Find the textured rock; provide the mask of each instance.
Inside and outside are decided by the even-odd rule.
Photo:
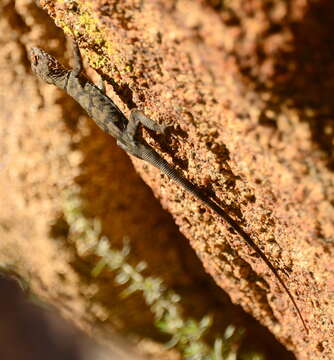
[[[75,35],[89,63],[109,80],[118,96],[108,86],[108,92],[124,112],[134,106],[144,109],[146,114],[160,122],[172,124],[174,129],[166,141],[145,133],[145,137],[168,160],[176,164],[186,177],[216,197],[255,240],[278,269],[295,297],[310,329],[310,335],[306,335],[288,298],[266,267],[231,229],[154,169],[134,159],[136,168],[174,219],[217,284],[228,292],[234,302],[241,305],[274,333],[276,337],[300,359],[333,359],[333,243],[334,239],[333,140],[333,113],[331,95],[333,91],[332,6],[330,1],[320,1],[310,5],[300,0],[289,4],[283,1],[232,1],[224,9],[203,1],[102,1],[89,2],[44,1],[42,5],[66,33]],[[15,129],[20,132],[13,155],[4,149],[4,167],[23,153],[33,154],[9,169],[17,187],[29,184],[27,196],[16,207],[37,206],[42,215],[53,217],[59,206],[41,206],[40,198],[56,198],[55,192],[66,186],[66,178],[76,177],[88,197],[95,197],[90,207],[93,214],[105,217],[106,229],[117,238],[134,214],[128,215],[129,205],[143,208],[144,197],[133,200],[138,181],[123,166],[123,160],[116,161],[107,173],[104,167],[116,150],[114,143],[92,128],[93,142],[78,141],[78,150],[84,151],[85,161],[81,164],[75,154],[68,159],[67,152],[70,135],[60,138],[50,136],[55,127],[65,127],[56,120],[60,115],[72,119],[78,109],[73,105],[73,114],[63,114],[61,104],[55,104],[44,115],[42,101],[47,102],[57,90],[46,86],[39,104],[27,107],[24,117],[31,112],[40,117],[49,116],[38,134],[27,127]],[[110,183],[110,187],[122,188],[122,196],[109,204],[108,198],[99,193],[113,172],[123,173],[123,181]],[[138,219],[138,227],[128,235],[137,239],[139,234],[148,234],[157,219],[147,215],[147,224]],[[42,45],[57,55],[59,40],[53,40],[52,31]],[[50,28],[34,23],[32,40],[36,42]],[[21,222],[31,237],[36,226],[22,214]],[[43,171],[54,176],[54,186],[43,186]],[[176,254],[172,251],[164,255],[171,258],[166,263],[179,264]],[[10,227],[11,215],[19,212],[14,208],[6,212],[8,218],[3,228]],[[115,223],[112,213],[111,209],[117,209],[122,213]],[[170,279],[180,271],[167,265]],[[14,193],[10,191],[2,195],[6,204]],[[19,94],[22,88],[17,80],[12,89]],[[69,174],[67,167],[69,161],[74,172],[80,168],[80,173]],[[158,232],[165,240],[167,226]],[[19,120],[11,119],[10,126],[15,128]],[[28,241],[24,241],[27,251],[33,251]],[[17,57],[24,53],[19,51],[9,51]],[[40,144],[34,143],[32,134],[40,139]],[[19,37],[29,30],[23,26]],[[12,86],[12,78],[4,79]],[[165,266],[158,261],[153,266]],[[53,162],[55,148],[58,154]],[[51,276],[55,276],[54,263]],[[13,251],[9,244],[6,251]],[[98,158],[98,162],[88,160]]]

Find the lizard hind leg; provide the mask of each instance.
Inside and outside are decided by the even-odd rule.
[[[142,124],[145,128],[149,129],[158,133],[164,134],[166,129],[166,125],[161,125],[149,118],[141,111],[137,109],[133,109],[132,111],[131,109],[130,121],[128,126],[129,130],[129,132],[135,135],[137,129],[139,124]]]

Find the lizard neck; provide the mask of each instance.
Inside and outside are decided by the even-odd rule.
[[[59,88],[66,91],[68,82],[70,76],[71,70],[59,69],[59,72],[54,72],[52,75],[52,80],[53,84],[57,86]]]

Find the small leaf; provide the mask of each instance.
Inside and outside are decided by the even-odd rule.
[[[115,280],[118,284],[122,285],[129,281],[130,278],[128,274],[121,272],[123,273],[119,273],[115,278]]]
[[[107,264],[107,262],[105,258],[101,258],[92,270],[91,272],[91,276],[94,277],[96,277],[100,275],[100,274],[103,270]]]

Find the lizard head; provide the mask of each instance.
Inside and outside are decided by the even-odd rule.
[[[44,81],[50,84],[57,84],[58,81],[64,79],[64,77],[68,71],[52,56],[43,50],[34,46],[30,51],[30,55],[31,65],[32,71]]]

